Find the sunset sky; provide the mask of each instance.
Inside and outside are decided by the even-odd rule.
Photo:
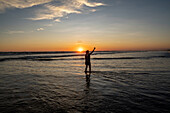
[[[145,50],[170,49],[170,0],[0,0],[0,51],[70,51],[74,51],[81,47],[85,50],[88,49],[92,50],[94,46],[99,50]]]

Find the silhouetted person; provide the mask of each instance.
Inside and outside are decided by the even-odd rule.
[[[86,52],[85,57],[85,62],[86,68],[85,66],[85,71],[87,74],[87,69],[89,65],[89,71],[91,74],[91,67],[90,56],[94,51],[96,49],[95,46],[93,50],[90,54],[88,49]]]

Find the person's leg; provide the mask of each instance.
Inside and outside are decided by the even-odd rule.
[[[87,71],[87,69],[88,65],[86,65],[85,70],[86,73]]]
[[[89,65],[89,71],[91,74],[91,62]]]

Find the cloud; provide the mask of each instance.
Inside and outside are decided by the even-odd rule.
[[[37,31],[43,31],[45,29],[43,28],[38,28]]]
[[[75,43],[77,44],[81,44],[84,43],[80,40],[79,40]]]
[[[85,10],[89,10],[90,12],[94,12],[97,10],[93,9],[96,7],[105,5],[105,4],[97,2],[90,2],[87,0],[0,0],[0,13],[5,12],[6,9],[11,8],[18,8],[20,9],[32,7],[37,5],[41,5],[41,7],[35,11],[35,13],[34,17],[27,19],[34,20],[42,20],[46,19],[47,20],[52,19],[57,20],[55,19],[61,18],[68,15],[69,14],[80,14]],[[85,7],[87,8],[84,8]]]
[[[105,4],[102,3],[97,3],[95,2],[91,3],[87,1],[89,0],[77,0],[78,2],[84,5],[91,7],[101,6]]]
[[[93,8],[99,6],[106,5],[102,3],[90,2],[87,1],[89,0],[56,0],[60,3],[56,4],[45,4],[44,7],[46,9],[43,9],[37,12],[35,17],[33,18],[29,18],[32,20],[36,20],[53,19],[60,18],[68,15],[69,14],[75,13],[76,14],[81,14],[83,11],[84,6],[88,7],[92,7]],[[97,10],[93,9],[89,8],[89,10],[87,7],[86,10],[88,9],[90,12],[94,12]]]
[[[55,19],[55,22],[61,22],[61,20],[59,19]]]
[[[10,8],[20,8],[21,9],[31,7],[37,5],[48,3],[52,1],[53,0],[0,0],[0,11],[1,13],[6,11],[5,10],[5,9]]]
[[[25,32],[23,31],[9,31],[6,33],[11,34],[20,34]]]
[[[93,12],[96,12],[96,9],[92,9],[89,11]]]

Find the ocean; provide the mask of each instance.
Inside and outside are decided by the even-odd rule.
[[[123,112],[130,113],[170,113],[170,51],[97,51],[91,56],[92,72],[91,74],[85,74],[84,71],[85,67],[84,58],[84,53],[62,51],[56,52],[0,52],[0,112],[3,113],[72,113],[119,113]]]

